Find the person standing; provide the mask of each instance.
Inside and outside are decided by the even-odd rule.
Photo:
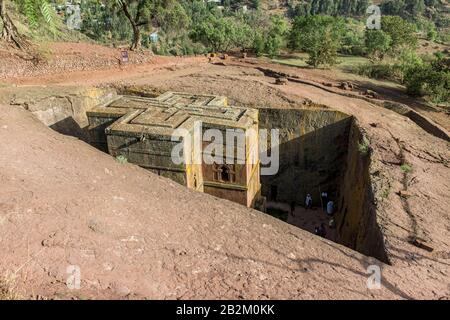
[[[324,212],[328,211],[327,210],[328,198],[328,193],[325,191],[321,193],[322,207]]]
[[[326,230],[326,228],[324,224],[322,223],[320,226],[315,228],[315,234],[321,237],[325,238],[327,233]]]
[[[336,223],[334,218],[332,218],[329,222],[329,228],[331,229],[335,229],[336,227]]]
[[[327,205],[327,214],[331,216],[332,215],[334,214],[334,202],[330,200]]]
[[[312,208],[313,200],[311,195],[309,193],[306,198],[305,204],[305,208],[307,209],[311,209]]]

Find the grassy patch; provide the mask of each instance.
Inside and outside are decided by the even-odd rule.
[[[391,189],[389,186],[388,188],[384,189],[381,195],[383,199],[387,199],[389,197],[391,190]]]
[[[338,59],[339,62],[336,66],[337,69],[347,72],[352,72],[360,66],[365,64],[369,62],[367,58],[359,56],[340,56]]]
[[[288,212],[285,211],[280,209],[272,208],[268,208],[266,213],[272,216],[285,222],[287,222],[288,218]]]
[[[285,65],[300,67],[308,67],[308,65],[306,62],[308,58],[309,57],[305,54],[297,54],[297,55],[287,58],[280,57],[272,60],[273,62]]]
[[[11,276],[4,276],[0,277],[0,300],[17,300],[21,298],[21,297],[17,291],[16,283],[13,277]]]
[[[363,139],[363,141],[359,142],[358,145],[358,150],[361,155],[365,156],[369,155],[370,151],[370,145],[368,140],[367,139]]]
[[[120,163],[121,164],[126,164],[128,163],[128,159],[124,156],[122,155],[120,155],[116,157],[116,161]]]
[[[338,63],[330,69],[334,69],[347,72],[353,72],[358,69],[358,67],[365,64],[370,61],[366,58],[358,56],[352,56],[342,55],[338,57]],[[299,53],[294,56],[288,57],[287,58],[279,57],[272,60],[273,62],[285,65],[300,67],[304,68],[305,67],[309,67],[306,62],[308,59],[308,55],[303,53]]]
[[[409,173],[412,172],[412,166],[408,164],[404,164],[400,166],[401,170],[405,173]]]

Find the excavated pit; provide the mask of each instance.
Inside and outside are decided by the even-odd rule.
[[[260,109],[260,128],[269,129],[278,129],[280,133],[280,165],[278,174],[271,176],[261,176],[262,193],[267,199],[268,212],[279,218],[308,231],[312,232],[323,223],[326,228],[326,238],[388,263],[388,258],[385,251],[383,237],[376,220],[376,214],[369,172],[370,160],[370,150],[363,151],[364,138],[354,118],[331,109],[319,108],[290,110],[282,109]],[[322,192],[328,192],[328,199],[335,203],[335,213],[330,217],[326,212],[326,206],[321,197]],[[306,210],[305,203],[308,193],[313,197],[313,208]],[[330,220],[334,220],[335,227],[329,227]],[[293,203],[296,207],[292,213]]]
[[[259,109],[259,121],[261,129],[280,129],[280,160],[278,173],[273,176],[261,176],[261,193],[266,198],[270,213],[272,208],[281,212],[288,212],[292,203],[296,204],[295,218],[282,214],[277,217],[306,230],[311,231],[321,222],[327,225],[327,237],[331,240],[389,264],[389,260],[384,245],[383,235],[378,225],[369,171],[370,161],[370,153],[361,152],[361,143],[365,140],[362,133],[353,117],[325,107],[313,107],[301,109],[277,109],[271,108]],[[63,134],[73,136],[89,143],[87,132],[88,126],[86,111],[110,99],[117,94],[114,89],[33,87],[33,88],[13,88],[4,91],[0,99],[0,103],[18,105],[23,107],[36,115],[38,119],[51,128]],[[329,198],[335,202],[334,229],[328,229],[329,218],[323,210],[320,195],[322,191],[328,192]],[[315,207],[307,213],[303,208],[307,194],[312,194]]]

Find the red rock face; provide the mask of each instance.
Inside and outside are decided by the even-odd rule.
[[[385,250],[392,267],[344,247],[334,244],[260,213],[204,194],[196,193],[133,166],[119,163],[82,142],[60,135],[45,127],[27,111],[14,106],[0,107],[0,243],[0,286],[5,286],[12,272],[18,272],[16,291],[25,298],[40,296],[55,298],[274,298],[417,298],[436,299],[448,297],[448,235],[450,180],[448,143],[406,116],[383,107],[362,94],[369,86],[361,79],[351,79],[361,91],[358,99],[354,93],[318,84],[343,82],[346,76],[331,71],[300,69],[268,64],[249,58],[243,63],[230,58],[226,67],[207,63],[207,58],[170,60],[139,66],[128,66],[126,72],[117,69],[80,73],[60,72],[56,75],[38,73],[40,77],[13,79],[7,73],[8,81],[20,84],[115,84],[152,87],[160,91],[177,90],[226,95],[240,104],[259,107],[293,108],[325,105],[353,117],[371,148],[370,163],[353,160],[348,177],[359,177],[350,173],[354,170],[368,176],[359,176],[374,196],[360,201],[364,193],[347,188],[345,202],[354,206],[356,222],[361,216],[357,203],[369,204],[371,209],[359,223],[344,219],[342,226],[356,231],[353,244],[369,243],[370,222],[378,224]],[[406,99],[398,89],[378,87],[377,92],[383,100],[401,100],[423,116],[449,130],[448,115],[422,108],[419,102]],[[274,79],[257,69],[259,65],[302,79],[284,86],[274,86]],[[368,267],[373,264],[381,265],[382,290],[367,290]],[[78,266],[81,273],[80,290],[70,290],[67,285],[70,266]],[[5,98],[6,88],[1,88],[0,99]],[[31,88],[15,88],[27,93]],[[411,170],[401,169],[407,163]]]

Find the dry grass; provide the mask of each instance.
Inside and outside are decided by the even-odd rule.
[[[18,292],[17,286],[16,279],[12,274],[5,274],[7,275],[0,276],[0,300],[17,300],[21,299],[21,295]]]

